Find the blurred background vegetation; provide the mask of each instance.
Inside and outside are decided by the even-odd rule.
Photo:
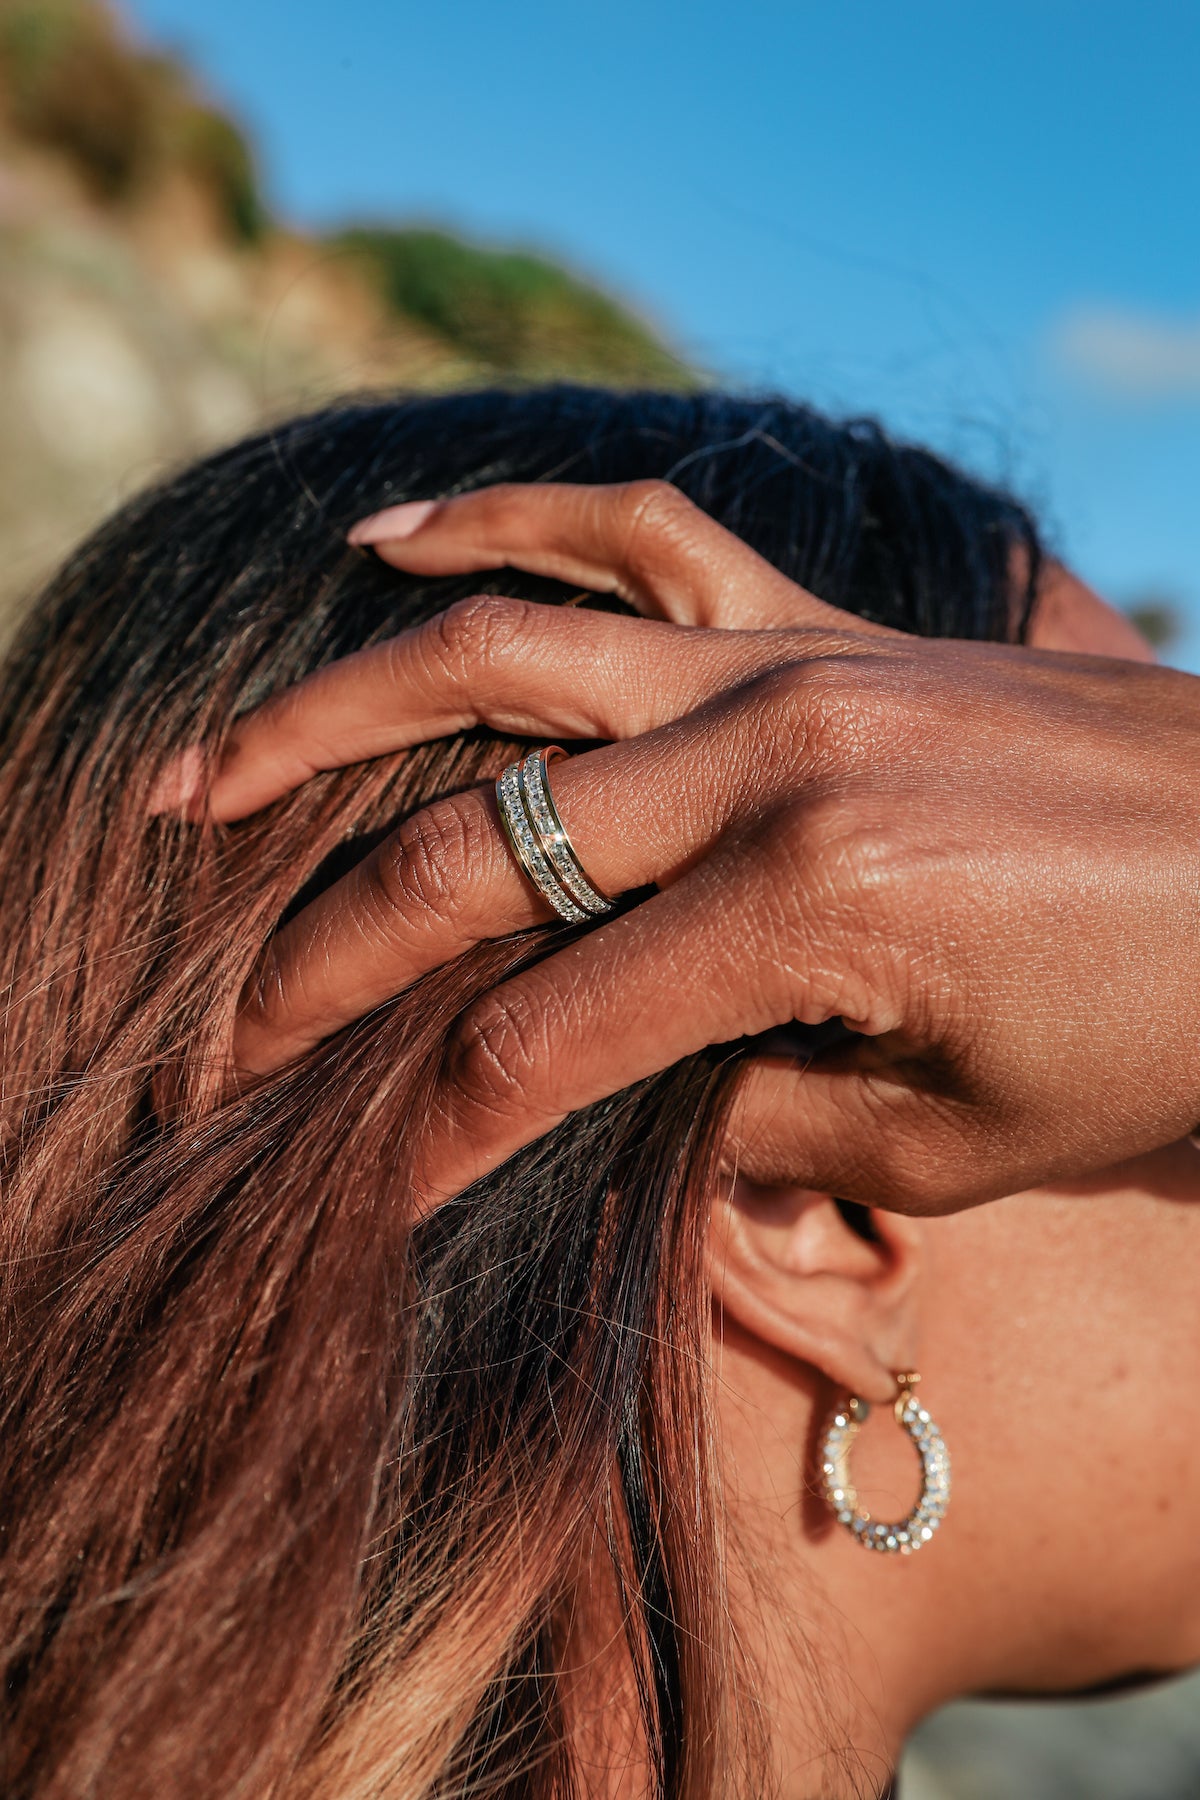
[[[360,219],[321,237],[294,231],[273,217],[260,187],[253,148],[241,126],[207,96],[181,61],[138,44],[102,0],[0,0],[0,608],[7,608],[112,504],[163,468],[260,423],[349,390],[384,384],[439,388],[483,379],[519,382],[563,375],[615,384],[687,385],[696,378],[652,328],[585,278],[523,248],[476,245],[429,226]]]
[[[137,51],[123,39],[110,14],[81,0],[6,0],[0,15],[0,93],[9,130],[33,144],[62,156],[97,203],[133,202],[151,191],[166,170],[184,170],[214,196],[218,213],[235,239],[252,244],[268,226],[248,143],[229,118],[197,97],[187,72],[169,58]]]
[[[397,317],[419,323],[483,370],[530,379],[567,375],[612,384],[647,382],[678,386],[688,378],[684,366],[617,302],[547,260],[526,252],[481,249],[440,230],[359,226],[338,233],[330,242],[351,257],[386,300]]]

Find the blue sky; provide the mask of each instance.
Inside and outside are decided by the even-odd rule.
[[[144,37],[180,47],[251,129],[275,206],[296,224],[318,226],[352,217],[441,220],[487,240],[540,246],[634,301],[688,356],[739,384],[780,386],[838,410],[866,410],[1013,484],[1039,509],[1053,540],[1087,578],[1119,601],[1162,592],[1184,607],[1192,625],[1175,658],[1200,671],[1200,10],[1194,0],[903,0],[720,4],[700,0],[424,0],[125,0]]]

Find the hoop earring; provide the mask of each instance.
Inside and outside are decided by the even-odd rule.
[[[849,1474],[849,1457],[855,1438],[870,1412],[869,1403],[853,1396],[833,1410],[821,1442],[821,1472],[823,1496],[837,1519],[866,1550],[908,1556],[930,1542],[947,1509],[950,1497],[950,1459],[941,1431],[912,1391],[921,1378],[914,1372],[896,1374],[898,1393],[893,1407],[896,1421],[915,1443],[922,1467],[922,1490],[910,1515],[899,1523],[876,1522],[858,1503],[858,1495]]]

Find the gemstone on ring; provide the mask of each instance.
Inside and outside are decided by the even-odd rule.
[[[588,879],[571,844],[551,795],[548,776],[548,763],[566,755],[557,746],[527,755],[519,767],[519,782],[527,813],[544,855],[570,898],[590,915],[602,916],[612,911],[614,903],[598,891]]]
[[[501,823],[511,850],[522,872],[542,897],[563,920],[569,923],[582,923],[590,917],[589,913],[576,902],[562,885],[544,853],[528,817],[520,780],[520,764],[515,763],[506,768],[496,784],[496,797]]]

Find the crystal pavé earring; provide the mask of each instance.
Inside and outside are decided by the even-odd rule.
[[[823,1496],[837,1519],[865,1549],[890,1554],[910,1555],[931,1540],[947,1509],[950,1497],[950,1460],[942,1433],[913,1391],[920,1378],[915,1372],[896,1374],[898,1393],[893,1407],[896,1421],[915,1443],[922,1466],[922,1488],[917,1503],[906,1519],[897,1523],[876,1522],[861,1507],[848,1469],[851,1449],[860,1428],[870,1413],[869,1404],[854,1396],[835,1407],[822,1438],[820,1454]]]

